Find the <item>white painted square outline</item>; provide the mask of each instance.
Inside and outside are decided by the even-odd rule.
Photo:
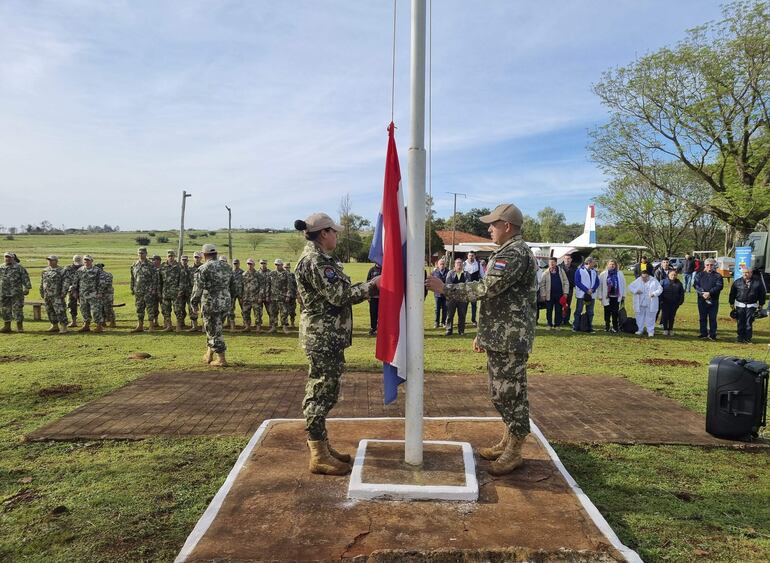
[[[376,483],[366,483],[361,480],[367,447],[371,443],[404,443],[404,440],[368,439],[362,439],[359,443],[350,478],[347,497],[351,499],[366,500],[434,500],[457,501],[477,501],[479,492],[478,483],[475,471],[475,461],[471,444],[466,442],[431,440],[422,441],[426,445],[444,445],[457,446],[461,448],[464,465],[465,485],[423,485]]]

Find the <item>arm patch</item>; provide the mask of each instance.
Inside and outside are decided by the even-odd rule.
[[[331,283],[337,280],[338,278],[336,271],[331,267],[327,266],[328,267],[324,268],[323,275],[327,282]]]

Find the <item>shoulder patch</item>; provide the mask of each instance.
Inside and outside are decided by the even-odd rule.
[[[328,266],[324,268],[324,270],[323,274],[326,280],[331,283],[337,279],[337,273],[332,267]]]
[[[508,261],[509,260],[501,259],[496,259],[494,263],[493,268],[495,270],[503,270],[507,267]]]

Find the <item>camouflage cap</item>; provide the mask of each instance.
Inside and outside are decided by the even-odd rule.
[[[212,254],[217,252],[216,246],[212,244],[204,244],[202,247],[202,254]]]
[[[234,258],[232,262],[234,264],[240,264],[240,262],[238,258]]]
[[[306,228],[305,232],[309,233],[319,231],[324,229],[331,228],[338,232],[343,230],[343,227],[333,221],[329,215],[320,212],[312,214],[305,219]]]
[[[174,249],[169,249],[167,252],[167,256],[176,256],[176,251],[172,250]]]
[[[254,259],[250,258],[246,261],[247,264],[251,264],[251,265],[255,264],[255,263]]]
[[[84,261],[93,261],[93,258],[89,255],[84,255],[83,258]]]
[[[152,256],[152,260],[161,260],[161,257],[158,255],[156,254]]]
[[[181,258],[182,261],[186,261],[190,259],[189,258],[187,255],[182,255]]]
[[[82,256],[78,255],[74,255],[73,258],[73,264],[81,264],[82,262]]]
[[[45,259],[53,261],[58,261],[58,256],[54,255],[50,255]]]
[[[200,258],[202,257],[202,253],[197,251],[193,254],[194,259],[195,258]]]
[[[276,258],[274,262],[275,265],[283,265],[283,263],[282,259],[278,258]]]
[[[266,264],[268,263],[266,259],[260,259],[259,263],[262,264]]]
[[[139,247],[137,250],[137,254],[147,253],[147,248],[145,247]]]
[[[219,261],[223,262],[227,262],[227,256],[223,255],[222,255],[220,256],[219,257]]]
[[[482,222],[488,224],[500,220],[505,221],[515,226],[521,227],[523,224],[523,215],[520,209],[516,206],[512,204],[500,204],[488,215],[483,216],[478,219]]]
[[[5,252],[4,255],[4,257],[9,257],[14,258],[15,255],[13,253],[9,252]]]

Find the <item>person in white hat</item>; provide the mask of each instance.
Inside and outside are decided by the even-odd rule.
[[[51,255],[47,257],[48,265],[41,273],[40,295],[44,302],[46,307],[46,311],[51,325],[47,331],[53,333],[67,333],[67,322],[66,307],[64,299],[68,290],[64,286],[65,277],[64,269],[58,266],[58,256]]]
[[[17,332],[24,332],[23,321],[23,314],[24,296],[29,293],[24,271],[17,260],[15,254],[11,252],[4,252],[4,262],[0,267],[0,304],[4,325],[0,330],[1,333],[11,333],[11,320],[16,319]]]
[[[77,327],[77,319],[79,306],[77,297],[72,290],[76,277],[76,273],[82,265],[82,255],[74,255],[72,259],[72,263],[68,265],[64,268],[64,279],[63,284],[69,296],[67,303],[67,309],[69,310],[71,321],[68,326],[71,328]]]

